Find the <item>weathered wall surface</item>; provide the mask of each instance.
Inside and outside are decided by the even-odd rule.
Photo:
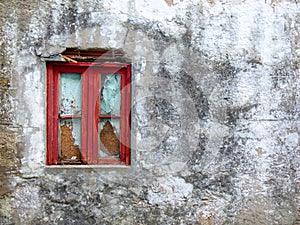
[[[166,2],[162,0],[140,1],[128,0],[118,1],[80,0],[22,1],[0,1],[1,18],[0,23],[0,178],[0,224],[240,224],[273,224],[284,225],[297,224],[297,211],[299,207],[299,168],[300,36],[300,5],[295,1],[218,1],[195,0],[185,1],[175,0]],[[93,48],[118,48],[124,50],[133,63],[132,140],[132,164],[130,168],[46,168],[45,163],[45,59],[58,56],[66,47]]]

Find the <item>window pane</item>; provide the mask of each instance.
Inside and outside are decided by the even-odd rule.
[[[118,119],[112,118],[114,119],[101,119],[99,125],[99,156],[102,157],[119,157],[120,151],[120,120]]]
[[[119,74],[102,74],[101,77],[101,85],[100,83],[101,89],[100,110],[100,114],[105,115],[119,115],[120,113],[120,87],[121,75]]]
[[[81,82],[81,74],[75,73],[62,73],[60,76],[60,114],[61,116],[72,115],[80,115],[81,113],[82,98],[81,87],[82,87]]]
[[[67,120],[61,120],[60,123],[60,159],[62,160],[75,161],[79,161],[81,158],[81,119],[69,119]]]

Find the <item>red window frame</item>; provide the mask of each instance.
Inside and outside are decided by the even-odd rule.
[[[82,98],[81,131],[81,164],[121,164],[130,165],[130,116],[131,94],[131,65],[118,63],[105,63],[83,62],[78,63],[68,62],[48,62],[47,65],[47,150],[46,165],[58,165],[63,164],[59,158],[59,123],[60,119],[59,110],[59,80],[60,73],[81,73],[82,79]],[[120,115],[100,115],[100,107],[99,92],[100,84],[99,79],[99,74],[117,73],[121,75],[121,103]],[[98,158],[98,123],[101,118],[120,118],[120,158]],[[69,118],[62,118],[65,119],[77,118],[74,115]]]

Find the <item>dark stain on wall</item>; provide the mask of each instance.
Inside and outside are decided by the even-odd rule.
[[[57,25],[53,20],[53,23],[48,23],[47,31],[45,37],[45,38],[49,38],[54,35],[57,34],[71,34],[75,32],[78,28],[78,27],[83,28],[89,27],[93,26],[93,24],[89,22],[90,14],[90,12],[83,12],[79,13],[76,5],[74,1],[70,1],[70,3],[65,3],[63,2],[55,8],[56,7],[51,7],[49,10],[50,16],[49,17],[53,19],[54,18],[50,15],[54,12],[54,10],[62,9],[61,12],[59,10],[59,22]],[[56,24],[55,26],[54,28],[54,24]]]
[[[193,166],[198,164],[202,159],[205,152],[207,142],[207,138],[205,134],[204,133],[200,133],[199,136],[199,140],[197,149],[193,152],[190,159],[188,163],[189,168],[193,169]]]
[[[16,125],[14,123],[15,114],[13,105],[12,105],[15,100],[15,90],[12,86],[12,76],[13,72],[11,66],[12,61],[10,57],[10,54],[6,48],[7,37],[4,37],[4,31],[1,25],[3,24],[3,16],[0,19],[0,38],[2,43],[0,46],[0,200],[6,196],[11,193],[11,179],[14,175],[18,175],[18,169],[20,165],[17,147],[18,142],[17,137],[21,129]],[[3,6],[4,3],[0,3],[0,15],[7,15],[7,19],[14,20],[10,17],[6,14],[10,13],[9,5],[7,9]],[[5,5],[7,4],[10,5],[10,2],[5,2]],[[0,212],[0,224],[2,216]]]
[[[3,124],[0,124],[0,179],[0,197],[2,196],[10,193],[10,182],[11,182],[9,177],[19,174],[18,169],[20,164],[16,145],[17,145],[16,137],[16,133],[15,132],[4,129],[2,128]]]
[[[66,5],[63,3],[60,4],[63,6],[63,10],[60,16],[60,22],[59,26],[56,27],[58,33],[73,33],[75,32],[77,12],[77,9],[73,1],[72,2],[71,0],[70,5]]]
[[[199,119],[204,119],[208,114],[209,108],[208,101],[206,97],[201,90],[200,86],[198,86],[196,80],[195,82],[194,78],[184,71],[181,71],[179,80],[184,90],[188,93],[192,100],[195,105],[196,111],[197,109]]]
[[[226,61],[215,63],[214,70],[216,73],[222,75],[218,77],[223,81],[231,82],[235,78],[237,73],[241,71],[241,68],[237,68],[232,65],[229,60],[227,61]]]
[[[7,176],[9,168],[8,168],[4,166],[0,166],[0,197],[10,192],[8,185],[9,180],[8,180]]]
[[[161,122],[165,123],[170,127],[176,124],[178,126],[180,126],[180,116],[178,112],[171,102],[170,102],[166,99],[159,97],[153,96],[153,98],[150,98],[148,99],[149,101],[146,107],[150,108],[148,109],[150,110],[148,111],[153,113],[153,117],[158,119],[162,121]]]

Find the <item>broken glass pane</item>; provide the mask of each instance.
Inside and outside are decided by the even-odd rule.
[[[60,123],[60,159],[64,160],[73,161],[79,161],[81,157],[80,148],[81,150],[81,119],[69,119],[67,120],[61,120]]]
[[[100,106],[101,110],[100,114],[105,115],[119,115],[120,113],[120,85],[121,75],[119,74],[103,74],[105,75],[101,75],[101,101]]]
[[[99,125],[99,156],[102,157],[119,157],[120,151],[120,120],[115,118],[111,119],[101,119]]]
[[[75,73],[62,73],[60,76],[60,116],[73,115],[80,115],[81,113],[82,98],[81,87],[81,74]]]

